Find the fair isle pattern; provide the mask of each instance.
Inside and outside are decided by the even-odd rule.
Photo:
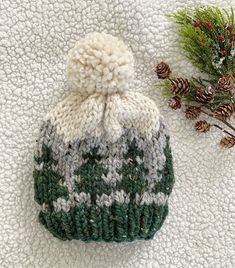
[[[120,138],[114,143],[100,136],[88,136],[84,139],[74,139],[69,142],[57,131],[59,126],[54,126],[49,119],[43,124],[38,141],[38,146],[35,156],[35,169],[34,173],[35,187],[35,199],[41,205],[40,220],[55,236],[61,239],[80,239],[86,241],[131,241],[135,239],[150,239],[161,226],[168,212],[167,200],[172,188],[174,180],[169,140],[164,124],[160,121],[159,128],[151,133],[151,139],[148,138],[136,128],[125,128]]]

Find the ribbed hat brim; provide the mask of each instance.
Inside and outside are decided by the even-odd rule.
[[[151,239],[154,235],[161,227],[168,212],[168,205],[160,206],[156,204],[149,204],[139,205],[131,203],[127,204],[121,204],[115,203],[108,207],[99,207],[95,205],[85,206],[87,205],[81,205],[73,208],[68,212],[61,211],[57,212],[49,209],[39,214],[40,222],[56,237],[65,240],[79,239],[87,242],[91,241],[122,242],[128,242],[138,239],[142,239],[146,240]]]

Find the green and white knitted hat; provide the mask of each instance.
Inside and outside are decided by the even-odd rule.
[[[169,144],[169,137],[159,112],[154,102],[141,94],[130,90],[129,83],[134,75],[134,63],[133,56],[124,43],[111,35],[100,33],[92,33],[81,39],[69,53],[67,72],[68,80],[74,91],[54,108],[46,117],[42,126],[38,140],[35,156],[34,184],[35,188],[35,199],[41,208],[39,216],[40,222],[55,236],[63,240],[79,239],[85,241],[132,241],[136,239],[150,239],[162,225],[168,211],[167,201],[173,187],[174,179],[171,151]]]

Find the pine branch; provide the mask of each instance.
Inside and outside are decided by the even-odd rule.
[[[227,140],[222,142],[226,148],[232,148],[230,140],[235,138],[235,127],[227,121],[235,112],[235,18],[233,8],[229,10],[221,9],[217,7],[201,6],[193,9],[189,9],[181,10],[168,16],[178,24],[179,28],[178,30],[180,39],[180,43],[186,56],[193,65],[201,71],[204,77],[192,77],[190,80],[182,77],[170,78],[171,72],[168,64],[164,63],[159,64],[156,72],[159,79],[165,79],[161,86],[163,90],[163,95],[170,98],[168,103],[171,108],[176,110],[181,108],[184,101],[188,107],[185,112],[185,117],[192,120],[197,118],[203,113],[228,127],[230,131],[223,128],[218,124],[209,125],[206,121],[198,121],[196,130],[200,132],[208,132],[211,126],[216,127],[230,136]]]
[[[232,54],[235,44],[232,30],[235,25],[233,9],[227,10],[216,7],[201,6],[194,9],[184,10],[168,15],[171,18],[179,25],[180,42],[187,58],[201,71],[208,74],[211,77],[218,78],[225,74],[231,74],[235,73],[235,60]]]

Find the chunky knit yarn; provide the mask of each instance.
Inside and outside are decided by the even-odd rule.
[[[130,90],[129,83],[134,73],[134,63],[132,54],[123,42],[112,36],[102,33],[93,33],[80,40],[70,52],[69,56],[67,72],[69,83],[75,89],[72,93],[58,104],[46,117],[40,131],[35,156],[34,184],[35,188],[35,199],[41,207],[39,218],[41,223],[55,236],[63,240],[79,239],[85,241],[132,241],[136,239],[150,239],[162,225],[168,212],[167,200],[172,190],[174,178],[171,152],[169,142],[169,136],[160,114],[154,102],[141,94]]]

